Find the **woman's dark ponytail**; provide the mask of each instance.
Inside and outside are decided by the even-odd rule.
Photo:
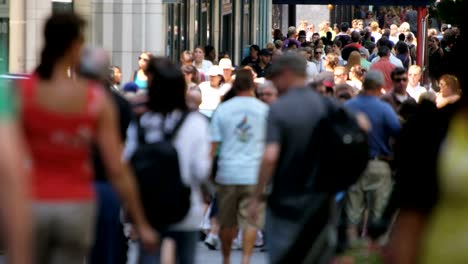
[[[41,53],[40,63],[36,70],[37,75],[42,79],[47,80],[52,77],[53,68],[59,59],[64,56],[73,43],[76,41],[82,40],[83,36],[83,29],[85,25],[85,21],[81,17],[74,13],[70,12],[60,12],[52,15],[46,22],[44,32],[44,47]]]

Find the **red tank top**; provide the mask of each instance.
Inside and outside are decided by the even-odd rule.
[[[89,85],[87,92],[86,111],[79,113],[67,114],[45,109],[37,104],[36,98],[37,82],[37,76],[32,77],[22,81],[20,87],[22,94],[22,119],[25,136],[31,154],[32,194],[34,199],[42,201],[85,201],[94,199],[94,193],[92,184],[93,176],[93,171],[91,159],[91,144],[95,137],[99,107],[103,93],[97,85]]]

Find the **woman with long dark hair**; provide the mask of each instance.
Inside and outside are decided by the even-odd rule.
[[[127,140],[124,153],[124,160],[130,160],[138,147],[138,123],[144,131],[146,143],[155,143],[163,140],[164,132],[172,133],[176,126],[180,127],[172,140],[178,154],[180,173],[183,183],[191,188],[191,206],[188,213],[182,221],[160,231],[162,238],[170,238],[174,240],[176,245],[176,256],[179,264],[189,264],[194,263],[195,252],[199,226],[203,219],[203,207],[200,187],[201,183],[207,179],[211,165],[210,158],[210,145],[207,119],[197,112],[189,112],[186,102],[186,84],[182,71],[165,58],[155,58],[149,61],[147,73],[149,77],[147,113],[143,114],[140,119],[131,123],[127,135]],[[160,263],[160,252],[142,249],[140,263],[145,264]],[[159,212],[163,214],[167,212]]]
[[[130,213],[140,239],[149,248],[155,247],[157,240],[156,234],[145,219],[138,196],[133,176],[121,161],[120,156],[122,152],[117,125],[116,114],[112,101],[99,84],[71,74],[79,63],[83,46],[85,21],[75,14],[69,13],[54,14],[46,21],[44,33],[44,47],[41,54],[39,66],[31,77],[19,83],[21,94],[21,120],[29,152],[29,156],[31,173],[35,240],[35,263],[53,263],[82,264],[91,245],[95,218],[96,199],[92,183],[93,177],[91,158],[91,144],[95,143],[100,151],[110,181]]]
[[[138,64],[139,68],[134,73],[132,77],[132,81],[136,83],[138,85],[139,89],[143,90],[147,89],[147,85],[148,79],[145,72],[149,61],[152,56],[151,53],[147,52],[142,52],[138,58]]]

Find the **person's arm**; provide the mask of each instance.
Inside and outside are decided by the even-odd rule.
[[[219,144],[219,142],[211,142],[210,156],[211,160],[214,160],[215,159]]]
[[[270,181],[277,166],[281,149],[280,141],[281,135],[281,131],[279,123],[274,110],[271,108],[268,116],[267,127],[267,132],[266,143],[261,163],[258,178],[258,182],[255,189],[251,202],[249,206],[249,214],[251,218],[255,221],[258,216],[258,208],[263,196],[266,185]]]
[[[258,183],[254,192],[254,196],[257,200],[261,199],[265,189],[267,183],[271,180],[273,173],[276,168],[279,156],[280,150],[280,145],[277,143],[271,143],[266,145],[260,167],[260,171],[258,179]]]
[[[420,247],[421,240],[425,227],[427,221],[427,217],[419,212],[407,210],[401,210],[394,225],[390,240],[386,249],[386,263],[410,264],[419,263],[417,259]]]
[[[271,179],[275,169],[276,169],[280,151],[280,145],[277,143],[271,143],[266,145],[260,167],[258,182],[255,188],[252,199],[249,206],[249,215],[251,219],[255,222],[258,217],[258,211],[259,205],[262,201],[264,192],[266,185]]]
[[[97,132],[97,142],[102,158],[104,164],[107,170],[108,179],[115,189],[125,204],[135,225],[136,229],[141,240],[145,247],[149,249],[155,247],[157,243],[157,235],[145,218],[135,180],[135,177],[127,165],[123,163],[121,159],[122,149],[122,145],[120,141],[117,117],[114,105],[108,96],[104,94],[102,108],[99,118],[99,122]]]
[[[221,105],[221,106],[217,108],[212,117],[210,124],[210,132],[211,146],[210,155],[212,162],[213,160],[213,165],[215,168],[217,164],[214,163],[216,162],[215,158],[218,152],[218,149],[219,145],[223,142],[222,123],[221,116],[223,116],[223,105]],[[211,175],[212,179],[213,181],[215,176],[215,175]]]
[[[17,264],[21,264],[32,263],[30,241],[31,243],[31,202],[29,198],[29,182],[23,165],[24,157],[23,144],[21,138],[21,132],[17,123],[12,121],[6,122],[3,119],[0,123],[0,140],[2,143],[2,155],[0,155],[0,215],[5,228],[2,229],[6,232],[4,237],[7,248],[8,263]]]

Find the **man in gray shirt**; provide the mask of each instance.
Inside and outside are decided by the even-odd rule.
[[[252,217],[256,218],[256,212],[266,185],[271,181],[272,185],[272,190],[268,197],[268,205],[266,222],[267,242],[269,250],[270,263],[302,263],[306,258],[317,262],[325,259],[331,255],[327,253],[328,242],[329,202],[329,194],[315,192],[310,184],[311,180],[307,164],[313,162],[305,157],[313,133],[320,121],[326,113],[323,98],[313,90],[305,86],[307,64],[305,59],[295,54],[286,54],[275,59],[271,68],[270,77],[282,96],[271,106],[268,119],[266,144],[259,174],[259,179],[254,198],[249,209]],[[308,239],[301,240],[306,226]]]

